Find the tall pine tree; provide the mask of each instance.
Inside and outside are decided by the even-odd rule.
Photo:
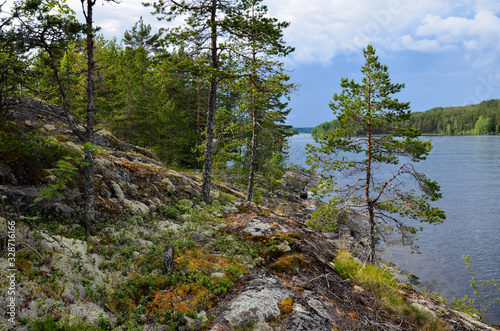
[[[205,148],[203,170],[202,199],[208,203],[210,196],[212,170],[215,115],[217,106],[217,86],[222,79],[238,77],[238,72],[227,66],[220,68],[220,60],[232,53],[237,55],[243,43],[247,43],[250,38],[263,44],[270,45],[281,50],[285,48],[282,44],[280,27],[272,20],[265,19],[261,21],[253,20],[250,14],[252,8],[255,8],[262,0],[233,0],[223,1],[211,0],[207,1],[201,0],[183,0],[179,1],[167,0],[160,0],[146,4],[154,6],[156,14],[161,18],[170,21],[179,16],[184,16],[186,24],[175,28],[169,29],[167,35],[167,40],[171,43],[180,47],[186,52],[194,57],[199,57],[204,54],[208,55],[209,65],[200,68],[210,74],[210,84],[205,137]],[[200,70],[199,66],[193,66],[192,71]],[[264,12],[265,7],[261,7]]]
[[[368,262],[374,262],[377,233],[384,239],[392,238],[392,233],[399,233],[401,243],[414,246],[413,237],[417,230],[415,226],[409,225],[409,220],[431,223],[439,223],[445,220],[444,211],[430,204],[441,197],[440,188],[436,182],[430,180],[422,173],[417,172],[411,163],[404,163],[388,178],[379,179],[385,172],[380,170],[380,165],[398,165],[401,159],[406,158],[414,162],[424,160],[432,148],[430,141],[422,141],[418,139],[420,132],[408,126],[395,126],[391,124],[407,120],[411,115],[409,103],[400,101],[391,97],[403,88],[405,84],[395,84],[391,82],[387,66],[380,63],[373,47],[369,45],[364,51],[366,62],[361,71],[363,75],[361,84],[343,77],[341,81],[342,94],[335,93],[330,106],[338,121],[338,127],[329,134],[315,139],[319,146],[309,145],[307,163],[314,168],[320,168],[323,178],[319,192],[324,195],[335,192],[326,209],[333,212],[332,221],[349,211],[356,210],[366,213],[369,219],[369,244]],[[338,187],[334,177],[343,174],[354,180],[352,184]],[[417,190],[405,190],[412,181]]]

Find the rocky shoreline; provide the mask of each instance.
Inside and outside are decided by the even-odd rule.
[[[465,315],[451,310],[441,303],[425,296],[402,283],[399,292],[419,319],[386,309],[381,299],[350,278],[345,279],[337,273],[333,262],[341,248],[360,253],[358,259],[362,260],[364,235],[362,215],[356,215],[334,233],[318,233],[304,224],[320,202],[313,199],[301,199],[301,193],[310,189],[317,181],[317,174],[296,170],[285,173],[280,190],[265,195],[260,205],[244,201],[237,190],[221,183],[215,184],[212,196],[214,202],[208,205],[200,201],[201,182],[196,174],[185,174],[168,169],[156,160],[114,140],[110,134],[101,132],[100,144],[103,149],[96,156],[96,172],[97,210],[101,219],[89,239],[85,240],[77,216],[82,208],[78,185],[68,187],[64,198],[56,197],[46,202],[35,202],[42,186],[23,183],[17,171],[2,163],[0,178],[0,195],[4,196],[0,220],[0,235],[3,249],[0,258],[0,279],[5,283],[10,272],[6,246],[8,222],[15,221],[16,259],[16,291],[13,297],[4,285],[0,292],[0,330],[31,330],[35,325],[64,324],[63,330],[78,324],[81,330],[275,330],[418,330],[433,325],[440,325],[449,330],[494,330]],[[59,109],[45,104],[43,109],[18,108],[11,117],[26,131],[33,130],[43,131],[53,145],[80,153],[82,147],[56,115]],[[5,318],[11,298],[16,302],[15,324]]]

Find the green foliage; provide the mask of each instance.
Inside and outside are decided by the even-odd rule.
[[[143,305],[152,300],[152,295],[157,291],[165,288],[168,283],[167,278],[163,275],[151,273],[147,273],[145,274],[134,274],[126,281],[117,287],[111,296],[111,300],[116,310],[128,312],[134,311],[138,305]]]
[[[68,96],[69,89],[74,73],[67,70],[62,70],[61,64],[71,42],[77,40],[84,28],[78,21],[73,10],[67,5],[66,1],[41,0],[33,1],[20,0],[15,2],[12,10],[12,14],[17,24],[17,33],[23,36],[23,50],[28,57],[34,53],[33,64],[30,68],[31,78],[21,80],[22,84],[27,85],[31,95],[41,97],[45,100],[60,103],[67,112],[69,104]]]
[[[473,290],[473,294],[470,298],[466,295],[459,299],[453,298],[452,305],[454,309],[464,312],[472,316],[477,316],[480,320],[484,320],[485,315],[491,306],[500,304],[500,292],[495,295],[491,293],[497,289],[500,290],[500,284],[493,279],[481,282],[478,281],[476,271],[474,270],[470,261],[470,255],[463,255],[464,260],[468,273],[472,275],[470,286]]]
[[[285,101],[293,87],[280,62],[274,60],[291,52],[292,48],[284,45],[282,30],[288,26],[288,22],[280,22],[267,15],[267,7],[258,2],[231,1],[227,4],[216,3],[216,8],[222,15],[216,17],[217,33],[225,39],[218,58],[220,64],[216,69],[203,51],[200,42],[210,42],[211,24],[207,25],[201,17],[210,18],[210,6],[205,1],[198,11],[190,11],[181,4],[172,7],[164,1],[157,1],[148,5],[154,6],[160,19],[170,20],[177,15],[187,18],[185,27],[164,29],[163,40],[141,19],[124,34],[123,43],[96,35],[95,40],[96,83],[95,106],[100,111],[95,123],[112,131],[117,137],[135,145],[151,149],[169,166],[174,167],[199,169],[202,158],[204,134],[207,124],[208,94],[214,77],[220,80],[218,94],[212,93],[223,119],[218,129],[220,167],[233,159],[238,159],[235,165],[240,176],[237,181],[242,183],[249,171],[249,148],[251,139],[249,91],[258,91],[259,124],[258,169],[260,183],[267,183],[268,175],[260,166],[276,153],[283,153],[286,148],[285,137],[292,135],[292,128],[284,124],[288,111]],[[0,107],[17,96],[34,96],[59,105],[78,114],[77,123],[83,121],[87,102],[86,79],[86,44],[81,37],[82,25],[77,22],[74,12],[62,1],[43,0],[37,1],[16,1],[14,13],[19,24],[10,24],[15,18],[6,20],[5,28],[12,28],[0,37],[1,80]],[[251,48],[259,52],[257,60],[235,55],[248,53]],[[173,50],[160,47],[162,43],[174,46]],[[20,43],[20,39],[32,42],[28,47]],[[44,33],[51,36],[44,42]],[[232,127],[234,117],[240,117]],[[256,76],[249,80],[250,72]]]
[[[55,182],[50,184],[42,190],[39,197],[35,199],[35,202],[38,202],[42,200],[50,200],[54,196],[65,198],[62,193],[70,184],[74,183],[74,180],[80,167],[86,166],[88,163],[84,162],[82,157],[76,158],[64,157],[64,159],[57,161],[56,168],[52,169],[48,169],[47,172],[55,178]]]
[[[319,208],[314,211],[310,219],[306,221],[306,225],[310,226],[318,231],[325,232],[335,232],[337,229],[337,225],[339,222],[339,212],[337,209],[333,208],[334,204],[328,203],[330,204],[321,204]]]
[[[175,221],[187,222],[188,221],[200,224],[208,223],[213,222],[217,219],[212,214],[221,212],[223,207],[220,201],[228,201],[232,200],[222,193],[221,198],[215,200],[210,204],[206,204],[201,208],[193,208],[193,202],[187,199],[183,199],[179,200],[176,204],[172,205],[166,205],[161,212],[167,218],[171,219]],[[181,218],[182,214],[185,217]]]
[[[392,312],[406,316],[419,322],[423,326],[422,330],[445,330],[443,323],[437,319],[434,315],[424,312],[407,302],[399,289],[398,283],[393,279],[393,275],[386,270],[381,269],[373,265],[360,263],[355,260],[350,253],[340,250],[336,258],[333,262],[335,266],[334,270],[344,278],[349,279],[362,286],[363,289],[374,293],[386,309]]]
[[[439,184],[430,180],[424,174],[417,172],[411,163],[405,163],[388,178],[381,178],[382,171],[378,171],[383,164],[398,165],[401,159],[406,158],[413,162],[424,160],[432,148],[430,141],[422,141],[418,139],[420,132],[409,125],[396,125],[409,119],[411,115],[409,104],[392,98],[393,94],[398,93],[405,85],[391,83],[387,66],[380,64],[372,46],[368,45],[364,52],[366,62],[361,71],[363,75],[361,84],[345,78],[341,78],[342,93],[335,93],[330,106],[336,119],[336,126],[327,134],[316,135],[315,140],[319,146],[307,145],[307,163],[313,169],[319,169],[323,176],[321,183],[313,192],[321,197],[330,196],[329,206],[316,212],[316,221],[320,218],[319,226],[332,222],[331,228],[335,227],[337,215],[344,215],[356,210],[368,214],[370,226],[370,247],[369,260],[373,262],[375,255],[375,233],[378,224],[379,235],[388,243],[393,243],[395,232],[400,234],[399,242],[417,248],[413,243],[413,237],[418,228],[404,224],[406,220],[411,219],[431,223],[439,223],[445,220],[444,212],[430,203],[441,197]],[[354,183],[341,186],[337,185],[337,176],[351,177]],[[414,182],[416,189],[408,191],[404,185]]]
[[[435,292],[435,287],[439,284],[437,280],[431,280],[421,285],[423,292],[424,295],[433,299],[441,302],[446,303],[446,298],[442,297],[441,293],[436,291]]]
[[[79,155],[78,153],[63,147],[56,141],[48,138],[35,131],[23,131],[19,125],[8,121],[4,118],[0,118],[0,159],[12,168],[19,185],[36,184],[43,182],[46,174],[43,170],[51,168],[55,165],[57,161],[66,157],[75,157]]]
[[[103,331],[107,329],[96,329],[87,322],[78,317],[71,319],[69,314],[67,314],[63,317],[58,314],[55,316],[49,315],[43,319],[37,320],[30,320],[30,325],[33,331],[39,331],[99,331]]]
[[[481,114],[475,124],[474,131],[475,134],[486,134],[490,133],[490,130],[495,128],[495,125],[491,123],[491,119],[489,118],[485,118]]]

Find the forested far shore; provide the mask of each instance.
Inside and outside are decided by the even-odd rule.
[[[490,99],[482,102],[478,104],[454,107],[439,107],[433,108],[424,112],[414,112],[409,120],[403,123],[415,127],[414,128],[419,130],[424,134],[449,135],[471,135],[500,134],[500,99]],[[337,126],[336,120],[323,123],[313,128],[311,132],[313,136],[318,136],[334,130]],[[401,122],[395,125],[401,125]]]

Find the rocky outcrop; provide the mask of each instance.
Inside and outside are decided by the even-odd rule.
[[[268,197],[269,204],[258,205],[244,201],[240,192],[215,183],[214,194],[217,204],[207,206],[199,200],[201,182],[196,176],[184,174],[168,169],[159,161],[102,134],[99,143],[103,148],[96,156],[96,173],[97,209],[103,219],[97,231],[85,241],[81,237],[81,227],[71,218],[81,210],[79,187],[68,188],[65,199],[53,200],[39,206],[34,201],[41,187],[18,187],[7,170],[3,170],[4,185],[0,185],[0,195],[4,196],[5,216],[12,217],[16,202],[34,215],[39,207],[68,216],[66,222],[49,224],[52,234],[44,228],[31,228],[29,223],[16,219],[17,262],[18,278],[16,316],[24,321],[52,316],[59,318],[66,313],[72,321],[77,317],[95,327],[104,322],[118,330],[136,325],[149,330],[418,330],[424,325],[397,312],[389,311],[375,294],[365,290],[352,279],[344,279],[335,272],[334,260],[340,248],[361,247],[365,224],[361,215],[353,215],[334,233],[321,234],[303,224],[319,202],[311,199],[300,200],[300,191],[317,184],[309,173],[287,173],[281,191],[284,196],[287,188],[291,188],[290,198],[285,201],[276,195]],[[405,299],[429,321],[441,320],[443,326],[451,330],[488,330],[492,328],[449,309],[441,303],[426,297],[403,284],[399,289]],[[12,114],[12,118],[31,128],[38,128],[74,139],[67,127],[60,123],[61,112],[48,104],[30,114],[26,109]],[[0,292],[0,316],[5,316],[9,296],[3,286]],[[8,263],[5,249],[0,258],[0,279],[6,279]],[[5,241],[7,219],[0,216],[0,238]],[[82,149],[77,140],[72,142],[57,140],[75,151]],[[0,328],[8,330],[13,324],[0,318]],[[18,325],[17,330],[28,330],[28,325]]]
[[[199,191],[200,183],[194,177],[173,171],[165,167],[151,151],[122,142],[117,139],[110,133],[104,130],[99,130],[96,135],[95,145],[101,148],[95,158],[95,186],[98,197],[96,200],[98,217],[105,217],[110,214],[115,216],[130,214],[136,215],[159,211],[164,205],[173,203],[172,195],[188,198],[194,198],[200,195]],[[77,137],[67,125],[62,111],[59,107],[33,99],[24,99],[17,106],[9,111],[7,115],[18,123],[23,131],[38,130],[51,138],[51,143],[56,144],[63,148],[78,152],[83,155],[83,147]],[[70,188],[64,192],[64,200],[56,197],[49,203],[44,202],[34,203],[35,198],[39,196],[41,188],[32,186],[16,186],[17,181],[14,174],[7,164],[0,162],[0,195],[5,196],[7,204],[13,206],[18,204],[21,210],[36,209],[44,213],[52,213],[64,217],[81,214],[82,206],[82,187]]]

